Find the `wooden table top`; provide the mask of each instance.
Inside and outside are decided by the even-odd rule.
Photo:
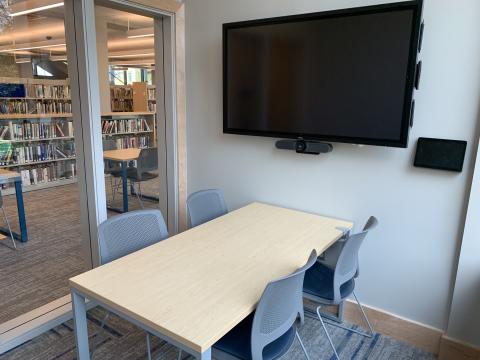
[[[266,285],[271,281],[291,273],[304,264],[313,248],[320,254],[343,235],[337,227],[351,228],[353,223],[259,203],[254,203],[110,263],[70,279],[70,285],[92,299],[96,299],[106,304],[199,352],[205,351],[254,310]]]
[[[12,181],[16,179],[21,177],[21,174],[17,172],[6,170],[4,169],[0,169],[0,181],[3,180],[10,180]]]
[[[141,149],[135,148],[130,148],[128,149],[124,149],[112,150],[104,151],[103,155],[105,160],[122,161],[130,161],[138,159]]]

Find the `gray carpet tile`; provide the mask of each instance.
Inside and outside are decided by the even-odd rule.
[[[91,350],[94,343],[96,348],[92,359],[141,360],[146,359],[146,346],[145,333],[141,330],[116,316],[112,315],[108,320],[105,330],[97,333],[101,320],[105,313],[101,308],[89,310],[88,317]],[[393,360],[433,360],[437,357],[424,351],[399,342],[388,337],[376,334],[370,339],[332,326],[326,325],[336,346],[342,360],[350,359]],[[76,358],[72,320],[63,324],[12,350],[0,357],[1,360],[70,360]],[[304,325],[298,330],[301,336],[312,360],[335,360],[332,352],[318,320],[307,318]],[[152,347],[154,358],[159,358],[163,360],[176,360],[178,355],[177,349],[157,338],[153,338]],[[295,342],[289,352],[283,356],[282,360],[292,359],[304,360],[305,358],[299,344]],[[182,360],[194,360],[190,355],[184,353]]]
[[[23,244],[17,241],[17,251],[12,250],[10,237],[1,241],[0,249],[0,323],[5,322],[66,295],[69,294],[68,279],[86,270],[82,255],[80,227],[80,210],[78,184],[67,185],[24,193],[24,199],[29,241]],[[5,196],[5,206],[8,218],[14,231],[20,232],[17,216],[16,200],[14,195]],[[142,189],[145,194],[153,194],[158,196],[158,180],[154,179],[142,185]],[[129,196],[130,210],[140,209],[140,205],[136,197]],[[143,201],[145,208],[157,208],[159,204],[151,201]],[[116,197],[114,206],[120,207],[122,203],[121,190]],[[108,200],[112,198],[108,179],[106,185]],[[4,219],[0,215],[0,226],[4,226]],[[117,214],[113,212],[109,212],[109,217]]]

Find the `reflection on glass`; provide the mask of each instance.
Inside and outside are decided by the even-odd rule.
[[[108,152],[105,159],[105,174],[107,203],[109,217],[121,212],[149,208],[159,208],[160,181],[157,142],[156,97],[154,55],[153,19],[148,17],[96,5],[97,52],[98,56],[101,103],[101,124],[104,150]],[[127,168],[126,174],[122,173],[122,166]]]

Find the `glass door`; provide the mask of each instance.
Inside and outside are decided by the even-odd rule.
[[[160,14],[150,13],[137,7],[119,7],[107,1],[95,2],[95,17],[100,106],[100,116],[101,132],[104,155],[105,199],[109,217],[129,211],[145,209],[159,209],[166,221],[172,216],[171,226],[174,222],[175,214],[169,213],[168,202],[168,161],[169,163],[167,124],[167,112],[165,104],[164,41],[164,17]],[[169,161],[174,161],[172,152]]]
[[[68,65],[71,60],[67,54],[68,42],[65,35],[65,9],[62,1],[45,1],[41,2],[12,0],[7,7],[5,2],[0,3],[0,189],[0,274],[0,327],[2,334],[45,312],[50,308],[70,302],[68,279],[91,267],[90,245],[82,239],[82,223],[81,219],[83,191],[78,180],[85,176],[81,166],[77,166],[80,156],[78,146],[81,142],[78,115],[73,109],[78,98],[72,97],[71,73]]]

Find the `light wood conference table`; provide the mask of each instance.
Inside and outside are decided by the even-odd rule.
[[[121,164],[122,176],[123,207],[123,209],[121,210],[114,208],[109,208],[109,210],[120,212],[128,212],[128,193],[127,174],[128,162],[138,159],[140,155],[141,149],[135,148],[131,148],[127,149],[108,150],[103,153],[104,160],[119,162]]]
[[[86,299],[92,300],[131,322],[202,360],[211,360],[211,346],[250,314],[255,308],[267,284],[271,281],[291,273],[305,263],[313,248],[320,254],[344,234],[339,228],[351,228],[353,223],[345,221],[259,203],[253,203],[228,214],[110,263],[70,279],[74,314],[78,356],[80,360],[89,359],[88,339],[86,313]]]

